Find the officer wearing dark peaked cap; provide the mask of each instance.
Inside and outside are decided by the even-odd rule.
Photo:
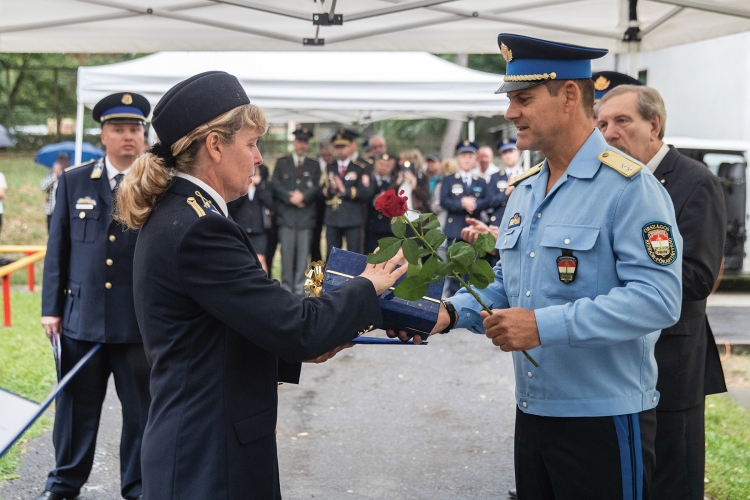
[[[619,85],[632,85],[641,86],[644,84],[637,79],[625,74],[613,71],[600,71],[592,74],[592,80],[594,81],[595,95],[595,102],[601,100],[604,95]]]
[[[73,499],[88,478],[93,462],[100,415],[109,377],[113,373],[123,412],[123,427],[120,453],[121,469],[121,491],[124,498],[135,499],[141,495],[141,443],[149,405],[149,371],[135,314],[133,296],[133,256],[138,232],[129,230],[113,219],[114,197],[122,179],[144,147],[144,126],[151,107],[144,97],[133,93],[117,93],[104,98],[94,107],[93,118],[102,125],[101,139],[108,153],[104,158],[67,168],[59,179],[55,210],[52,216],[44,270],[42,300],[42,323],[48,336],[59,333],[62,346],[62,377],[97,343],[103,345],[58,397],[53,437],[57,466],[49,475],[45,492],[38,499]]]
[[[279,381],[298,383],[302,361],[322,356],[321,362],[358,334],[383,323],[377,298],[405,272],[396,259],[379,266],[371,265],[360,275],[320,298],[301,299],[266,276],[245,230],[227,217],[226,203],[245,194],[255,169],[263,163],[257,142],[268,126],[263,112],[251,103],[237,78],[224,72],[213,71],[193,76],[170,89],[155,107],[153,125],[161,141],[137,160],[118,192],[118,216],[130,226],[140,228],[133,273],[136,311],[152,371],[151,384],[152,402],[142,448],[144,498],[148,500],[223,499],[281,499],[276,444],[277,388]]]
[[[326,209],[324,221],[326,226],[326,236],[329,256],[333,247],[341,248],[345,237],[348,250],[359,253],[363,252],[364,237],[363,230],[366,220],[367,209],[374,192],[371,180],[372,171],[369,163],[360,158],[352,159],[351,149],[359,134],[355,131],[342,128],[334,136],[332,143],[336,151],[334,161],[328,165],[322,193],[326,201]]]

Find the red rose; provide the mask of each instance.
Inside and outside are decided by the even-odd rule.
[[[402,197],[397,195],[395,190],[392,189],[387,191],[377,199],[375,208],[387,217],[395,217],[404,215],[408,211],[407,202],[407,197]]]

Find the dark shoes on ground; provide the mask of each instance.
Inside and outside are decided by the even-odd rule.
[[[77,494],[72,496],[67,496],[51,492],[52,491],[46,491],[34,499],[36,500],[74,500],[78,498]]]

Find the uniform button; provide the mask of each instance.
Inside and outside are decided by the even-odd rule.
[[[84,219],[86,217],[86,213],[82,211],[79,214],[79,218],[82,219]]]
[[[112,284],[110,282],[106,282],[105,284],[105,288],[107,289],[111,289],[112,288]]]
[[[564,244],[568,245],[569,243],[570,245],[570,240],[571,239],[567,238],[564,240]]]
[[[527,402],[523,402],[522,405],[523,407],[527,407],[527,405],[528,407]]]
[[[107,266],[112,266],[113,264],[113,260],[111,259],[107,259],[106,262]]]
[[[382,219],[382,214],[379,214],[378,217],[378,219]]]
[[[528,297],[530,296],[530,291],[527,291],[525,295]]]
[[[538,213],[537,214],[537,218],[541,218],[542,217],[542,213],[540,212]]]
[[[468,318],[466,319],[470,318],[470,314],[467,313],[466,317]]]
[[[535,256],[535,252],[531,251],[533,252],[530,252],[529,256],[532,258],[536,257]]]
[[[528,377],[532,377],[532,375],[533,375],[531,371],[528,371],[527,373]]]
[[[657,398],[655,395],[652,400],[654,402],[658,401],[657,400]]]
[[[116,237],[114,235],[110,235],[109,237],[109,241],[112,242],[116,241]]]
[[[507,244],[507,241],[509,240],[505,239],[504,242],[504,244]]]
[[[453,221],[452,217],[451,219],[450,217],[448,220],[449,223],[452,223]]]
[[[297,184],[300,184],[301,182],[300,178],[299,180],[298,178],[296,181]]]

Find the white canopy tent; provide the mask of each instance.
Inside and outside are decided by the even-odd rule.
[[[607,48],[614,52],[645,51],[750,30],[750,6],[747,0],[278,0],[272,2],[260,0],[0,0],[0,52],[154,52],[168,50],[283,50],[382,51],[426,51],[434,53],[497,53],[496,36],[499,32],[512,32],[560,41]]]
[[[502,82],[502,76],[471,70],[426,53],[406,52],[391,53],[379,52],[348,53],[344,52],[164,52],[131,61],[109,65],[79,68],[78,83],[77,143],[81,142],[84,106],[91,107],[106,95],[126,90],[142,94],[154,105],[170,87],[193,74],[211,70],[223,70],[235,75],[240,79],[252,102],[263,108],[272,122],[324,122],[359,123],[391,119],[411,119],[436,117],[462,119],[474,116],[492,116],[504,113],[508,103],[506,96],[493,94]],[[371,70],[352,70],[352,66]]]

